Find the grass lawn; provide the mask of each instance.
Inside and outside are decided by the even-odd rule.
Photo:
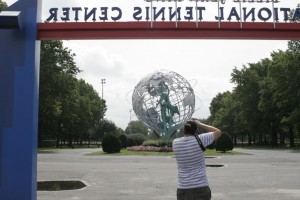
[[[38,148],[38,153],[50,153],[59,150],[69,150],[73,148],[66,146],[62,146],[61,148],[53,147],[46,147]],[[91,145],[75,145],[74,144],[73,149],[90,149],[99,148],[99,145],[93,144]]]
[[[156,152],[138,151],[129,151],[124,149],[119,153],[106,153],[102,151],[97,151],[86,155],[94,156],[109,155],[123,156],[121,155],[150,155],[167,156],[172,156],[175,154],[172,152]],[[205,152],[205,155],[208,156],[228,155],[245,155],[245,154],[240,152],[234,151],[229,151],[225,153],[217,152],[214,150],[207,149]]]

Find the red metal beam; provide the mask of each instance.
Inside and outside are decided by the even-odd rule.
[[[242,25],[238,22],[222,22],[219,27],[218,22],[199,22],[198,28],[196,22],[178,22],[176,27],[176,22],[153,22],[151,26],[151,22],[70,22],[66,23],[42,23],[38,24],[38,40],[65,40],[88,39],[228,39],[279,40],[300,40],[300,23],[265,23],[261,22],[257,23],[247,22],[243,22]]]

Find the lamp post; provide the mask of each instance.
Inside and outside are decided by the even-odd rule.
[[[102,99],[104,99],[103,85],[106,83],[106,79],[101,79],[102,89]]]
[[[132,132],[131,126],[132,116],[132,109],[129,110],[130,114],[130,120],[129,125],[130,135]]]
[[[106,82],[106,79],[101,79],[102,89],[102,100],[104,100],[104,93],[103,86]],[[103,135],[105,135],[105,133],[103,129],[104,117],[104,112],[101,120],[102,120],[101,126],[103,127],[101,128],[103,132]],[[99,148],[99,145],[98,146]]]

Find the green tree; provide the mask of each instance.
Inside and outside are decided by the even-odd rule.
[[[215,114],[215,118],[212,124],[214,125],[212,126],[218,127],[224,132],[230,133],[230,134],[235,141],[236,136],[234,133],[234,126],[235,128],[234,119],[234,113],[235,115],[234,108],[234,103],[233,94],[228,92],[226,92],[223,97],[220,103],[221,103],[221,107],[219,109]]]
[[[125,134],[125,131],[121,128],[118,127],[116,130],[117,135],[120,135]]]
[[[249,67],[244,66],[241,70],[234,69],[231,75],[231,82],[237,85],[234,89],[236,106],[240,106],[234,109],[242,111],[239,116],[240,118],[236,121],[242,122],[245,129],[248,134],[248,141],[250,145],[252,141],[255,145],[258,142],[260,145],[262,143],[263,133],[262,129],[263,117],[261,110],[257,107],[260,101],[260,84],[263,79],[267,76],[267,68],[269,60],[265,59],[260,62],[256,63],[249,64]]]
[[[42,146],[42,141],[48,139],[56,139],[57,147],[61,141],[68,142],[69,147],[73,147],[73,143],[76,142],[81,144],[87,140],[89,145],[91,140],[98,141],[103,138],[105,132],[111,132],[115,133],[116,127],[113,123],[102,120],[106,111],[105,101],[100,98],[98,94],[91,85],[82,80],[78,80],[76,76],[80,71],[77,67],[74,61],[74,55],[68,48],[64,48],[62,41],[43,41],[41,48],[41,62],[40,85],[39,129],[39,146]]]
[[[235,87],[231,93],[218,94],[212,101],[210,107],[211,115],[209,119],[212,124],[220,128],[231,135],[233,139],[237,138],[244,141],[244,136],[248,135],[248,143],[261,144],[265,144],[271,142],[272,146],[277,146],[279,140],[281,145],[285,144],[286,137],[289,137],[291,148],[295,145],[295,138],[300,131],[300,124],[299,120],[300,116],[300,61],[300,41],[290,41],[288,44],[288,49],[285,51],[272,52],[271,59],[264,59],[256,63],[252,63],[239,70],[236,67],[231,74],[231,82],[235,84]]]
[[[229,135],[225,133],[221,135],[221,137],[216,140],[215,145],[216,151],[221,151],[225,153],[226,151],[230,151],[234,149],[233,148],[234,146],[232,141]]]
[[[119,136],[122,146],[122,148],[127,148],[128,144],[128,139],[126,135],[124,134],[123,134],[119,135]]]
[[[102,124],[102,132],[103,130],[104,135],[108,133],[112,133],[117,135],[117,128],[114,122],[110,120],[106,119],[105,119],[101,122]]]
[[[277,110],[277,117],[280,124],[288,128],[290,142],[290,146],[294,147],[294,129],[298,126],[299,122],[300,110],[299,96],[300,90],[300,63],[299,65],[300,57],[300,46],[299,41],[290,41],[288,44],[288,50],[284,52],[285,51],[280,51],[272,54],[272,68],[270,68],[269,78],[271,83],[272,101],[275,106]],[[281,143],[284,144],[285,134],[280,134],[281,138]]]
[[[139,133],[145,136],[149,135],[148,134],[148,130],[142,122],[137,120],[138,121],[133,121],[129,122],[129,123],[126,129],[125,128],[125,133],[128,134],[132,134]]]
[[[223,104],[223,98],[231,92],[228,91],[223,93],[218,93],[212,100],[210,104],[209,111],[210,109],[210,115],[209,120],[211,123],[215,120],[217,113],[222,108]]]
[[[293,93],[298,95],[294,96],[296,99],[296,103],[294,104],[294,108],[289,117],[287,118],[289,125],[290,146],[294,147],[295,146],[294,141],[295,133],[295,129],[296,129],[298,133],[298,137],[300,137],[300,120],[299,122],[300,116],[300,100],[299,102],[300,96],[300,78],[299,80],[300,72],[299,64],[300,58],[300,42],[299,40],[297,41],[289,41],[288,46],[288,53],[292,55],[293,59],[292,58],[293,63],[291,68],[291,72],[289,74],[293,75],[292,78],[291,84],[292,84],[294,89]],[[300,4],[298,4],[298,7],[300,7]]]
[[[109,153],[119,153],[122,147],[122,145],[119,137],[115,134],[114,134],[109,133],[105,135],[102,142],[102,147],[104,152]]]
[[[73,111],[76,106],[76,97],[79,95],[76,93],[77,81],[75,76],[79,71],[74,61],[74,55],[68,48],[64,48],[62,41],[42,41],[41,46],[40,78],[40,90],[39,113],[39,137],[38,142],[40,148],[44,139],[57,138],[57,140],[62,137],[63,132],[71,131],[73,127],[72,126],[77,117],[74,115],[69,115],[68,111],[68,107]],[[68,102],[69,106],[65,106]]]
[[[101,119],[103,119],[106,108],[105,101],[100,98],[98,94],[91,85],[87,83],[83,80],[79,80],[78,82],[79,86],[79,107],[77,115],[79,116],[80,120],[77,124],[76,132],[79,137],[78,140],[79,140],[81,144],[83,141],[88,141],[90,144],[90,140],[94,138],[94,139],[98,140],[96,132],[97,128],[97,127],[101,126]]]
[[[128,144],[127,142],[128,147],[134,146],[138,146],[143,144],[143,143],[146,139],[146,138],[143,134],[137,133],[133,133],[135,134],[131,134],[127,135],[127,137],[128,141],[127,139]]]
[[[6,2],[5,2],[1,0],[0,1],[0,12],[5,10],[7,7],[7,6]]]
[[[63,125],[63,127],[60,138],[57,138],[57,143],[59,143],[62,139],[68,141],[68,146],[73,148],[73,142],[76,137],[78,138],[78,135],[76,131],[78,128],[77,126],[80,121],[80,115],[77,114],[79,109],[79,102],[78,83],[76,78],[72,76],[63,73],[61,77],[60,81],[64,86],[59,89],[61,89],[60,93],[56,93],[59,95],[59,100],[61,103],[61,112],[59,116],[57,118],[58,122]]]
[[[218,127],[224,131],[228,132],[231,128],[232,126],[232,122],[229,120],[232,120],[233,117],[232,116],[231,107],[233,103],[232,101],[232,97],[231,93],[227,92],[225,93],[223,93],[223,95],[218,94],[217,96],[218,102],[218,109],[216,109],[211,103],[210,109],[214,108],[214,116],[213,125],[217,127]],[[215,100],[217,99],[213,99],[212,104]]]
[[[234,142],[235,146],[237,144],[237,140],[241,140],[243,146],[244,142],[245,140],[246,142],[246,137],[248,132],[247,127],[245,121],[245,117],[243,113],[244,109],[243,109],[241,101],[238,98],[235,91],[233,91],[231,95],[232,99],[232,103],[231,109],[232,113],[231,114],[233,117],[233,126],[231,130],[234,136]]]

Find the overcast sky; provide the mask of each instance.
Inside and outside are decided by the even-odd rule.
[[[239,69],[244,65],[257,62],[265,58],[270,57],[270,53],[279,49],[287,49],[287,41],[223,40],[92,40],[81,41],[75,40],[73,41],[64,41],[64,45],[72,50],[76,55],[75,60],[78,66],[83,72],[78,75],[78,77],[93,85],[101,97],[102,95],[101,79],[107,79],[104,85],[104,98],[107,102],[107,112],[105,117],[110,120],[114,121],[117,126],[125,129],[130,119],[130,115],[129,111],[132,107],[131,102],[131,95],[136,84],[145,76],[154,71],[163,69],[173,71],[180,74],[188,80],[193,87],[197,97],[196,102],[196,111],[193,117],[200,118],[206,118],[210,115],[209,106],[212,99],[219,93],[227,91],[231,91],[234,86],[230,81],[232,69],[236,67]],[[118,2],[110,0],[98,1],[91,0],[79,1],[43,0],[43,20],[49,16],[48,12],[49,8],[66,6],[70,7],[79,6],[85,7],[102,5],[101,2]],[[128,7],[139,0],[121,0],[122,3],[114,4]],[[289,0],[285,2],[286,7],[294,7],[297,1],[293,0]],[[216,3],[209,3],[204,6],[211,9],[215,8]],[[10,5],[15,0],[5,0]],[[270,4],[264,6],[270,7]]]

